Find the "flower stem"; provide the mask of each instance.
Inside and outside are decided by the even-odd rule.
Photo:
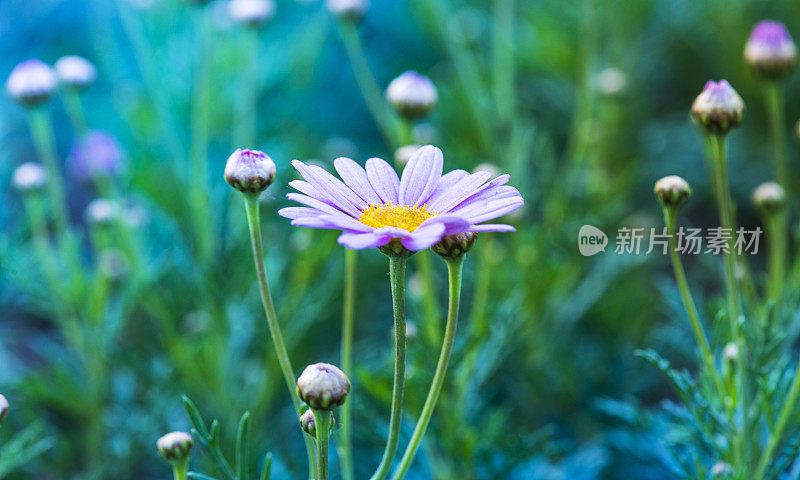
[[[330,422],[331,416],[329,411],[324,411],[312,410],[314,415],[316,428],[317,460],[317,467],[318,475],[317,480],[328,480],[328,449]]]
[[[444,340],[435,372],[425,403],[411,438],[392,480],[400,480],[404,478],[419,447],[439,398],[444,381],[456,333],[461,287],[463,265],[465,254],[447,261],[449,284],[449,305]]]
[[[255,267],[263,306],[265,311],[268,326],[281,369],[295,409],[299,417],[300,413],[300,400],[296,390],[296,380],[289,356],[285,345],[269,288],[263,260],[263,251],[260,227],[260,214],[258,206],[258,199],[256,195],[243,195],[248,222]],[[316,479],[316,465],[313,442],[304,434],[309,464],[309,479]]]
[[[344,249],[345,255],[345,267],[344,276],[345,280],[344,293],[341,351],[341,362],[342,370],[346,372],[352,372],[352,346],[354,322],[356,272],[357,254],[356,250]],[[343,480],[354,480],[354,472],[352,446],[351,417],[350,402],[346,402],[341,406],[340,421],[340,437],[338,442],[341,474]]]
[[[785,271],[786,239],[786,213],[783,211],[775,213],[768,213],[765,219],[765,226],[767,239],[769,243],[768,252],[769,279],[768,280],[768,294],[770,299],[777,304],[784,283]]]
[[[798,367],[788,396],[781,410],[775,427],[770,435],[767,446],[764,451],[759,462],[754,479],[759,480],[763,479],[767,468],[771,460],[774,451],[780,441],[788,420],[794,408],[797,398],[800,393],[800,362],[798,362]]]
[[[784,116],[783,100],[778,86],[776,82],[767,82],[765,86],[766,107],[768,115],[770,133],[774,154],[774,162],[775,176],[776,180],[783,188],[788,190],[788,172],[786,151],[784,125],[783,127]]]
[[[664,207],[663,212],[669,238],[670,257],[676,279],[687,314],[689,318],[705,364],[709,374],[712,378],[720,394],[724,398],[725,390],[714,363],[714,358],[698,314],[686,277],[684,269],[677,250],[675,235],[677,208]]]
[[[79,92],[73,88],[67,88],[63,90],[63,100],[71,123],[76,136],[81,137],[85,134],[88,128]]]
[[[46,112],[41,107],[31,108],[29,118],[31,131],[37,152],[48,174],[48,180],[47,184],[53,215],[58,237],[64,239],[67,230],[68,214],[66,195],[60,167],[58,161],[51,121]]]
[[[436,289],[434,285],[430,259],[431,253],[427,251],[417,253],[416,257],[423,285],[423,303],[425,314],[425,323],[424,325],[425,335],[428,341],[435,345],[439,342],[441,337],[439,321],[440,316],[439,307],[436,297]]]
[[[407,259],[405,255],[390,254],[390,279],[393,303],[394,322],[395,354],[394,379],[389,434],[383,456],[378,468],[370,480],[383,480],[388,474],[398,446],[402,414],[405,377],[406,330],[404,292],[405,288],[405,270]]]
[[[181,462],[173,465],[173,480],[186,480],[187,478],[189,464],[188,460]]]

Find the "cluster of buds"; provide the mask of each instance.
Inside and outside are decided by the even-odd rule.
[[[771,80],[777,80],[784,77],[793,70],[797,62],[797,49],[785,25],[775,21],[762,21],[755,26],[745,46],[744,55],[746,62],[757,72],[764,77]]]
[[[224,177],[227,183],[234,188],[245,194],[257,195],[262,192],[273,182],[277,172],[275,164],[270,157],[261,151],[246,149],[238,149],[228,158],[224,173]]]
[[[674,175],[661,178],[656,183],[654,189],[654,194],[661,205],[665,208],[678,209],[684,205],[691,198],[692,191],[689,185],[683,178]]]
[[[386,95],[388,100],[402,117],[412,120],[424,116],[435,106],[438,99],[437,91],[434,85],[430,79],[413,71],[407,71],[396,78],[387,86]]]
[[[227,6],[228,14],[232,20],[250,27],[258,27],[267,23],[274,17],[275,11],[275,4],[273,0],[230,0]]]
[[[159,455],[172,465],[178,465],[185,464],[188,460],[191,454],[194,444],[192,436],[188,433],[181,431],[177,431],[166,434],[157,440],[157,448]]]
[[[307,366],[297,380],[297,392],[300,398],[313,410],[328,411],[344,404],[351,387],[348,377],[336,366],[324,363],[318,363]]]
[[[724,135],[741,123],[745,110],[745,105],[742,99],[725,79],[718,82],[708,81],[700,95],[694,101],[691,111],[691,118],[707,133],[717,135]]]

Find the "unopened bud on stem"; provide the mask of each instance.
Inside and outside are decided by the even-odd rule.
[[[261,151],[246,149],[237,149],[229,158],[226,165],[224,173],[224,178],[229,185],[243,193],[252,194],[258,194],[262,192],[273,182],[276,175],[276,167],[271,158]]]
[[[782,210],[786,202],[786,196],[783,188],[777,182],[765,182],[757,187],[754,191],[752,197],[753,204],[760,210],[768,214],[774,213]]]
[[[745,46],[744,55],[746,61],[752,68],[767,79],[776,80],[785,76],[793,70],[797,61],[797,49],[787,29],[783,23],[775,21],[762,21],[755,26]]]
[[[16,168],[12,176],[12,184],[15,189],[22,193],[34,193],[41,192],[47,184],[47,175],[46,171],[40,164],[32,162],[26,162]]]
[[[465,232],[457,234],[443,236],[442,239],[431,247],[432,251],[445,259],[451,259],[460,257],[470,250],[473,246],[477,238],[477,233],[471,232]]]
[[[412,120],[425,115],[435,106],[438,98],[437,90],[431,80],[425,76],[413,71],[406,71],[391,82],[388,87],[386,93],[387,98],[394,107],[398,114],[405,118]]]
[[[661,206],[669,208],[680,208],[688,201],[691,196],[692,192],[691,188],[683,178],[675,175],[664,177],[656,182],[654,189],[654,193]]]
[[[53,94],[57,86],[57,78],[52,68],[43,62],[37,59],[30,59],[19,64],[13,69],[6,83],[6,91],[9,96],[24,106],[33,107],[41,104],[47,101]]]
[[[157,443],[157,447],[159,455],[171,464],[175,465],[187,461],[193,448],[194,442],[192,436],[188,433],[180,431],[176,431],[167,434],[158,439]]]
[[[337,367],[323,362],[307,366],[297,381],[297,392],[300,398],[313,410],[331,410],[343,404],[350,390],[350,382],[346,375]]]
[[[726,80],[720,80],[719,82],[709,81],[693,103],[691,111],[691,117],[707,134],[724,135],[741,123],[745,110],[745,105],[742,99]]]

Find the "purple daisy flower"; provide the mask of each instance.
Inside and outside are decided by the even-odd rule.
[[[502,216],[521,207],[524,201],[516,188],[505,185],[511,177],[507,174],[491,179],[491,173],[483,171],[472,173],[462,170],[454,170],[443,175],[443,154],[439,148],[429,145],[420,148],[408,161],[400,178],[388,163],[378,158],[368,159],[365,169],[352,160],[344,157],[335,160],[334,165],[342,181],[321,168],[295,160],[292,163],[306,181],[295,180],[289,184],[301,193],[287,193],[287,198],[307,206],[282,208],[279,212],[281,216],[292,219],[293,225],[306,227],[343,230],[337,241],[349,249],[363,249],[383,246],[397,238],[407,250],[416,251],[428,248],[440,241],[443,236],[469,232],[495,232],[516,231],[511,225],[482,223]]]

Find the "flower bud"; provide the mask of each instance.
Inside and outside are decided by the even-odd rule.
[[[741,123],[745,110],[745,106],[742,99],[725,79],[718,82],[711,81],[707,82],[703,90],[693,103],[691,111],[691,118],[703,129],[709,134],[724,135]]]
[[[471,232],[465,232],[457,234],[443,236],[442,239],[431,247],[432,251],[445,259],[458,258],[470,250],[473,246],[477,237],[477,233]]]
[[[229,16],[236,22],[253,27],[258,27],[268,22],[274,17],[275,11],[275,4],[273,0],[230,0],[227,6]]]
[[[730,342],[724,347],[723,352],[723,358],[728,361],[735,361],[739,354],[739,349],[736,343]]]
[[[627,77],[623,71],[613,67],[609,67],[601,71],[596,78],[596,87],[601,94],[607,97],[617,97],[624,93],[627,87],[628,82]]]
[[[766,213],[773,213],[781,210],[784,206],[786,202],[786,198],[784,190],[777,182],[765,182],[757,187],[754,191],[752,197],[753,204],[759,209]]]
[[[63,85],[79,90],[87,87],[94,83],[97,73],[95,66],[88,60],[82,57],[75,55],[68,55],[61,58],[55,62],[54,67],[57,76],[59,80]]]
[[[120,211],[120,207],[115,201],[101,198],[98,198],[91,201],[87,206],[84,213],[85,219],[88,224],[99,227],[106,227],[112,224],[119,218]]]
[[[392,256],[411,257],[415,252],[407,249],[401,243],[400,239],[394,238],[386,244],[380,247],[379,246],[379,250],[386,255]]]
[[[122,148],[114,136],[104,131],[94,130],[89,132],[73,144],[68,159],[69,170],[79,180],[88,182],[94,179],[106,179],[118,177],[123,172],[125,161],[125,156]]]
[[[715,480],[720,480],[725,479],[732,478],[733,474],[733,468],[727,463],[723,461],[715,462],[710,470],[711,478]]]
[[[337,367],[329,364],[317,363],[306,367],[297,382],[297,392],[299,396],[311,409],[327,411],[342,405],[345,401],[350,389],[350,382],[346,375]]]
[[[13,173],[12,178],[13,187],[18,191],[22,193],[35,193],[43,190],[47,182],[47,172],[40,164],[32,162],[26,162],[17,167]]]
[[[8,414],[10,406],[8,401],[4,395],[0,394],[0,424],[2,424]]]
[[[316,426],[315,422],[314,411],[309,408],[300,418],[301,429],[310,436],[316,438]],[[332,411],[327,413],[330,415],[330,424],[333,425],[334,421],[334,416]]]
[[[395,159],[395,163],[399,166],[405,166],[405,165],[414,153],[423,145],[411,144],[400,147],[396,150],[394,155]]]
[[[245,149],[238,149],[228,158],[224,173],[224,178],[229,185],[243,193],[256,194],[261,193],[273,182],[276,175],[276,167],[272,159],[261,151]]]
[[[343,21],[356,23],[360,22],[369,8],[370,4],[369,0],[326,0],[326,7],[334,16]]]
[[[24,106],[33,107],[41,104],[45,102],[51,97],[57,86],[57,78],[52,68],[43,62],[37,59],[30,59],[19,64],[13,69],[6,83],[6,91],[9,96]]]
[[[171,464],[179,464],[187,461],[192,451],[194,443],[192,436],[188,433],[180,431],[176,431],[167,434],[158,439],[157,443],[157,447],[159,455]]]
[[[429,78],[412,71],[408,71],[395,78],[389,85],[386,92],[386,96],[397,112],[402,116],[408,119],[413,119],[426,115],[435,105],[438,98],[437,90]]]
[[[654,193],[661,206],[669,208],[679,208],[685,204],[691,196],[692,192],[691,188],[685,180],[678,176],[673,176],[664,177],[656,182],[654,189]]]
[[[793,70],[797,61],[797,49],[788,31],[783,23],[775,21],[762,21],[755,26],[745,46],[744,56],[747,63],[760,74],[769,79],[775,80],[785,76]]]

